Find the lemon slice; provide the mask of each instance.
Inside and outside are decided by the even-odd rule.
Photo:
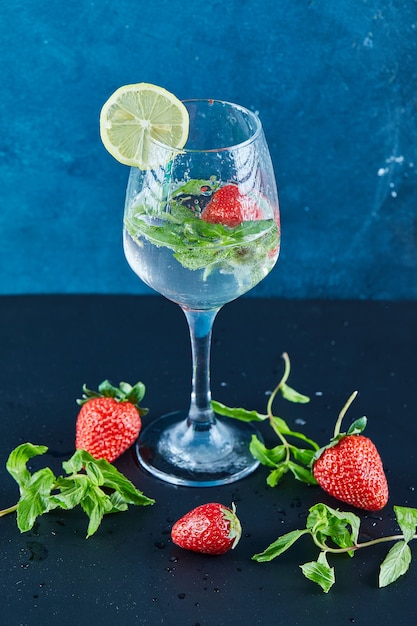
[[[143,170],[150,169],[171,159],[172,153],[152,142],[153,139],[171,148],[181,149],[185,144],[188,136],[189,124],[188,111],[181,101],[165,89],[148,83],[139,83],[120,87],[114,92],[103,106],[100,115],[100,136],[105,147],[112,156],[120,162],[126,165],[137,167]]]

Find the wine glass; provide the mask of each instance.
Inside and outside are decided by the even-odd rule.
[[[126,258],[133,271],[149,286],[181,307],[188,322],[192,352],[192,380],[191,401],[188,411],[175,411],[150,422],[141,432],[136,448],[140,464],[152,474],[171,484],[191,486],[211,486],[229,483],[248,475],[259,465],[248,450],[252,435],[258,434],[251,423],[216,417],[211,406],[210,375],[210,349],[213,322],[221,307],[250,290],[268,275],[278,259],[280,240],[278,197],[272,163],[260,120],[257,115],[241,106],[218,100],[197,99],[184,102],[189,114],[189,136],[185,147],[180,151],[151,140],[148,157],[149,169],[131,168],[126,195],[123,239]]]

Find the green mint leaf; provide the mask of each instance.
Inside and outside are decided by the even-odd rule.
[[[223,239],[224,244],[231,243],[236,240],[231,234],[231,230],[221,224],[213,224],[197,218],[194,216],[182,221],[181,228],[183,229],[182,234],[188,242],[188,244],[198,244],[198,246],[207,247],[211,247],[218,242],[219,238]]]
[[[302,536],[308,533],[309,531],[305,530],[295,530],[281,536],[267,547],[263,552],[253,555],[252,559],[258,562],[267,562],[277,557],[287,550]]]
[[[121,494],[115,491],[110,496],[110,500],[112,507],[112,512],[124,511],[128,509],[128,504]]]
[[[334,517],[329,520],[329,524],[325,529],[323,528],[317,532],[317,536],[320,542],[324,544],[329,537],[335,545],[343,549],[353,547],[355,543],[350,524],[343,519],[338,519]],[[355,551],[353,549],[346,552],[350,557],[354,556]]]
[[[195,270],[204,269],[204,273],[203,280],[205,281],[210,274],[217,268],[223,267],[224,271],[228,273],[232,272],[226,268],[228,261],[229,251],[225,248],[217,250],[213,250],[212,248],[202,248],[200,249],[196,247],[192,248],[191,247],[184,250],[176,250],[174,256],[182,266],[190,270]]]
[[[321,543],[325,542],[326,538],[330,538],[338,547],[346,548],[357,545],[360,526],[360,518],[353,513],[338,511],[322,503],[319,503],[310,508],[306,523],[306,527],[318,538]],[[354,551],[349,551],[348,555],[353,556]]]
[[[201,195],[201,187],[209,187],[212,192],[213,192],[219,187],[219,183],[214,179],[191,179],[184,184],[179,186],[172,194],[172,198],[181,195],[187,194],[194,195]]]
[[[402,575],[406,573],[409,568],[411,561],[411,551],[409,545],[404,541],[398,541],[390,550],[380,567],[379,580],[379,587],[384,587],[390,584],[396,580]]]
[[[295,478],[301,482],[308,484],[316,485],[318,483],[310,470],[306,469],[299,465],[291,461],[287,464],[290,471],[291,471]]]
[[[271,426],[277,434],[279,433],[285,435],[293,437],[311,445],[314,450],[318,450],[319,448],[318,444],[314,441],[305,436],[304,434],[296,431],[291,430],[287,423],[281,417],[272,416],[270,419]]]
[[[87,476],[79,474],[72,477],[58,477],[55,487],[58,491],[50,496],[54,503],[61,508],[65,510],[69,510],[76,507],[84,498],[88,488],[89,480]]]
[[[171,249],[181,249],[183,244],[182,237],[182,228],[173,219],[169,214],[164,214],[163,219],[157,216],[153,217],[147,215],[145,210],[135,209],[134,213],[131,211],[125,218],[124,224],[130,236],[135,240],[140,242],[140,237],[144,236],[152,243],[157,246],[165,246]]]
[[[314,450],[298,448],[291,445],[290,448],[292,454],[295,460],[303,464],[304,466],[309,467],[311,464],[315,454]]]
[[[218,401],[212,400],[211,403],[214,412],[220,415],[242,421],[248,422],[255,421],[260,422],[266,420],[268,416],[260,414],[256,411],[253,410],[251,411],[241,408],[228,407]]]
[[[285,383],[283,383],[280,388],[281,393],[284,398],[289,401],[295,403],[306,403],[310,402],[310,398],[307,396],[298,392],[294,389]]]
[[[328,564],[325,554],[321,552],[316,562],[310,562],[306,563],[300,567],[305,577],[319,585],[326,594],[329,591],[335,582],[334,568],[331,568]]]
[[[7,471],[8,471],[19,485],[21,487],[31,478],[31,474],[27,468],[26,464],[33,457],[44,454],[49,449],[45,446],[36,445],[29,443],[25,443],[16,447],[10,454],[7,461],[6,466]]]
[[[271,425],[275,432],[283,434],[292,434],[292,431],[293,432],[284,419],[281,418],[276,416],[271,416],[270,421]]]
[[[330,528],[332,532],[331,536],[337,545],[344,548],[356,545],[358,541],[361,520],[356,514],[334,510],[331,520]],[[344,527],[346,530],[346,534],[343,529]]]
[[[274,487],[278,484],[281,479],[288,470],[288,465],[287,463],[283,463],[271,471],[267,477],[266,481],[269,486],[273,488]]]
[[[310,529],[314,533],[321,528],[326,528],[328,525],[328,521],[332,514],[334,510],[330,507],[322,503],[318,503],[309,508],[309,514],[306,521],[306,527]]]
[[[152,499],[144,495],[140,490],[135,487],[131,481],[122,474],[112,465],[102,458],[101,460],[95,462],[99,465],[103,478],[103,486],[110,489],[114,489],[127,504],[145,506],[154,504],[155,500]]]
[[[404,540],[407,542],[411,540],[416,533],[417,525],[417,509],[408,507],[395,506],[393,507],[396,517],[397,521],[404,536]]]
[[[249,447],[251,454],[263,465],[274,468],[282,461],[285,456],[286,452],[285,446],[276,446],[275,448],[269,449],[263,444],[256,435],[252,435],[251,441]]]
[[[161,215],[161,218],[166,219],[174,224],[179,225],[186,220],[190,220],[190,218],[197,218],[190,210],[189,208],[180,201],[179,202],[174,199],[170,202],[170,212],[166,212]]]
[[[69,474],[78,473],[84,466],[90,473],[90,478],[94,472],[96,484],[113,490],[119,493],[126,503],[131,504],[144,506],[154,504],[154,500],[146,496],[139,490],[121,473],[114,466],[104,459],[95,460],[88,452],[80,449],[76,451],[70,459],[62,464],[65,471]],[[100,477],[97,481],[98,475]]]
[[[279,445],[269,449],[265,447],[265,454],[275,466],[281,463],[285,459],[287,451],[285,445]]]
[[[91,483],[96,486],[102,486],[104,483],[104,479],[99,462],[98,464],[95,459],[94,461],[87,461],[85,464],[85,471]]]
[[[103,492],[100,488],[90,483],[89,483],[84,497],[80,503],[82,508],[89,518],[89,522],[86,537],[88,538],[94,534],[100,526],[103,516],[107,513],[113,512],[113,506],[109,496]]]
[[[67,474],[72,474],[80,472],[83,468],[86,462],[90,461],[94,458],[85,451],[80,449],[75,452],[68,460],[63,462],[62,466],[64,470]]]
[[[56,482],[56,478],[50,468],[44,468],[31,475],[21,486],[21,495],[17,509],[17,524],[20,531],[25,532],[32,528],[38,516],[55,508],[57,505],[50,496],[51,492]]]

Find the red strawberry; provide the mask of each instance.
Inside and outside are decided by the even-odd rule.
[[[369,438],[359,435],[346,435],[333,447],[326,449],[317,460],[314,465],[313,474],[320,486],[333,497],[359,508],[371,511],[382,509],[388,502],[388,487],[381,459],[376,447]]]
[[[389,492],[381,458],[373,442],[368,438],[360,434],[366,426],[366,418],[364,417],[354,422],[346,433],[339,434],[338,429],[347,406],[357,394],[355,392],[351,397],[341,414],[337,423],[334,436],[329,445],[323,448],[316,454],[313,466],[313,473],[319,485],[332,496],[355,507],[371,511],[381,510],[387,503]]]
[[[202,212],[201,217],[204,221],[212,223],[220,223],[226,226],[235,227],[244,221],[257,220],[263,219],[263,212],[259,206],[248,196],[241,194],[237,185],[229,184],[220,188],[214,193],[212,198]]]
[[[82,399],[77,401],[82,407],[78,415],[76,425],[76,448],[87,450],[95,459],[103,458],[110,462],[114,461],[118,457],[134,443],[138,436],[141,428],[141,417],[148,411],[138,406],[144,395],[145,391],[144,385],[139,382],[133,387],[127,383],[121,382],[119,388],[113,386],[107,380],[100,384],[98,393],[90,390],[84,385],[83,389],[84,393]]]
[[[171,532],[172,541],[182,548],[196,552],[217,555],[222,554],[235,547],[239,541],[242,531],[240,522],[236,515],[234,504],[231,509],[218,503],[208,503],[193,509],[175,523]]]

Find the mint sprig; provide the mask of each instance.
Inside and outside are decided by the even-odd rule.
[[[377,544],[385,542],[395,542],[384,559],[380,566],[378,582],[378,587],[384,587],[394,582],[408,571],[411,561],[411,551],[409,544],[413,539],[417,539],[417,509],[408,507],[394,506],[394,513],[402,534],[385,536],[364,542],[358,542],[361,519],[353,513],[343,512],[334,509],[322,503],[310,507],[305,529],[294,530],[281,536],[267,547],[263,552],[253,555],[252,559],[258,562],[266,562],[271,561],[285,552],[300,538],[305,535],[309,535],[320,551],[317,560],[300,565],[303,575],[308,579],[320,586],[325,593],[329,592],[336,580],[334,567],[330,566],[328,556],[348,554],[352,558],[357,550],[371,547]]]
[[[87,538],[94,534],[99,527],[104,515],[127,510],[129,504],[144,506],[153,504],[154,500],[147,497],[140,491],[122,474],[112,465],[103,459],[97,460],[84,450],[77,450],[69,460],[61,463],[66,475],[56,477],[50,468],[46,467],[31,473],[27,466],[29,460],[47,452],[48,447],[24,442],[10,453],[6,466],[8,471],[18,483],[20,491],[20,499],[16,505],[0,511],[0,516],[17,511],[17,526],[22,533],[31,530],[38,517],[57,508],[68,510],[80,505],[89,518]]]
[[[196,270],[212,266],[216,266],[222,263],[233,267],[244,264],[254,264],[257,258],[262,259],[278,245],[278,230],[274,220],[270,219],[244,222],[232,229],[220,224],[211,224],[193,215],[190,210],[178,203],[173,202],[171,206],[172,212],[158,215],[150,219],[146,207],[135,207],[125,218],[125,225],[128,232],[134,240],[144,236],[151,243],[159,247],[167,247],[174,251],[174,257],[187,269]]]
[[[284,399],[296,403],[309,403],[309,397],[297,391],[288,384],[290,373],[290,362],[287,352],[283,356],[285,366],[283,375],[268,399],[266,414],[262,414],[254,410],[249,411],[242,408],[228,407],[218,401],[212,400],[213,411],[220,415],[248,422],[253,421],[257,422],[268,421],[281,444],[268,449],[257,436],[253,434],[250,446],[250,450],[253,456],[263,465],[271,469],[266,481],[270,487],[276,486],[285,474],[289,472],[299,481],[309,484],[318,484],[311,470],[311,463],[320,446],[302,433],[292,430],[284,419],[273,415],[272,407],[277,394],[280,393]],[[302,442],[301,446],[291,443],[288,438],[294,438],[297,442]]]
[[[201,189],[210,188],[212,192],[218,188],[218,184],[210,180],[191,180],[172,191],[168,201],[163,201],[139,197],[137,204],[131,206],[125,216],[124,225],[130,236],[141,245],[141,238],[145,238],[152,244],[159,247],[167,247],[173,251],[173,255],[182,266],[190,270],[204,270],[204,281],[216,268],[228,273],[235,273],[238,281],[243,268],[249,274],[252,285],[265,277],[265,259],[269,255],[274,259],[274,251],[279,247],[279,231],[270,209],[265,211],[265,215],[272,214],[270,219],[245,221],[233,228],[218,223],[213,224],[200,219],[198,209],[195,214],[184,202],[187,196],[197,198],[203,195]]]

